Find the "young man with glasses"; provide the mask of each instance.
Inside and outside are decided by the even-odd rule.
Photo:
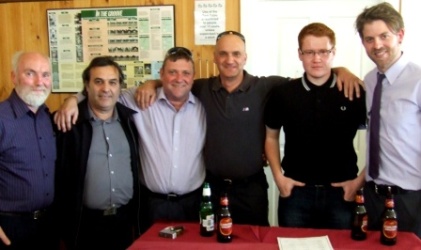
[[[353,140],[359,127],[364,127],[366,122],[366,112],[364,98],[360,98],[352,101],[346,98],[336,87],[336,76],[332,69],[332,64],[336,53],[335,44],[336,40],[334,32],[328,27],[321,23],[311,23],[303,28],[299,34],[298,39],[299,44],[298,55],[305,71],[302,78],[296,79],[275,88],[266,105],[264,117],[266,128],[265,151],[277,186],[280,192],[278,207],[278,226],[295,227],[328,228],[344,229],[350,227],[355,193],[364,184],[364,174],[358,175],[357,157],[353,145]],[[285,134],[285,153],[281,162],[281,156],[279,146],[279,136],[282,127]],[[360,90],[363,97],[364,91]]]
[[[141,166],[140,180],[141,184],[141,226],[144,231],[155,221],[159,220],[178,221],[199,221],[198,213],[200,208],[201,192],[201,187],[205,178],[205,169],[203,151],[206,132],[206,118],[204,109],[201,103],[190,91],[192,87],[195,70],[191,52],[187,49],[182,47],[173,47],[166,53],[160,73],[160,79],[162,83],[162,87],[158,89],[158,99],[155,106],[145,110],[139,110],[134,98],[136,88],[123,90],[119,101],[128,107],[137,111],[133,118],[139,133],[140,147],[139,147]],[[73,113],[77,111],[75,98],[70,98],[62,105],[61,110],[69,110]],[[69,128],[59,122],[60,128],[65,130]],[[61,120],[57,117],[56,121]]]

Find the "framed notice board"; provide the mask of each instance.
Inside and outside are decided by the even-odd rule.
[[[64,9],[47,9],[47,14],[49,41],[49,50],[53,71],[53,83],[52,92],[78,92],[82,90],[83,84],[81,76],[82,72],[93,58],[97,56],[111,56],[120,64],[125,76],[125,87],[136,86],[148,79],[159,79],[159,71],[166,51],[175,45],[175,28],[174,5],[164,5],[160,6],[147,6],[100,8]]]

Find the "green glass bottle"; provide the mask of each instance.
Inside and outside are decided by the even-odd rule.
[[[205,182],[203,186],[202,200],[200,210],[200,235],[205,237],[209,237],[214,235],[215,229],[215,216],[213,208],[213,205],[211,201],[211,190],[209,184],[210,183]]]

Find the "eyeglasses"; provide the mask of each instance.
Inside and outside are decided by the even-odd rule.
[[[330,50],[323,49],[321,50],[316,51],[314,50],[305,50],[303,51],[300,49],[301,54],[305,56],[306,57],[313,57],[317,54],[319,56],[324,58],[329,56],[329,54],[331,54],[334,48],[333,46]]]
[[[236,31],[225,31],[219,34],[218,35],[216,39],[217,42],[221,37],[222,37],[226,35],[234,35],[238,36],[245,44],[245,37],[240,33]]]
[[[191,58],[192,58],[192,52],[188,49],[184,47],[174,47],[170,49],[169,49],[166,54],[166,58],[167,57],[171,55],[172,55],[181,54],[179,53],[186,55]]]

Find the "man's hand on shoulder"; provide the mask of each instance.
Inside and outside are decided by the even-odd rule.
[[[362,80],[360,79],[346,68],[344,67],[338,67],[333,69],[337,76],[337,82],[338,88],[340,91],[344,90],[344,95],[352,101],[355,95],[358,99],[360,96],[360,88],[364,88],[364,85]]]
[[[136,102],[140,109],[144,110],[151,106],[156,100],[157,96],[156,97],[157,93],[156,88],[160,86],[160,81],[158,80],[146,80],[144,84],[140,85],[136,90],[135,98]]]
[[[76,96],[69,96],[69,97],[65,99],[64,103],[61,106],[56,112],[54,116],[54,122],[57,126],[60,131],[65,132],[70,131],[72,127],[76,122],[78,117],[78,106],[77,108],[78,101]]]

